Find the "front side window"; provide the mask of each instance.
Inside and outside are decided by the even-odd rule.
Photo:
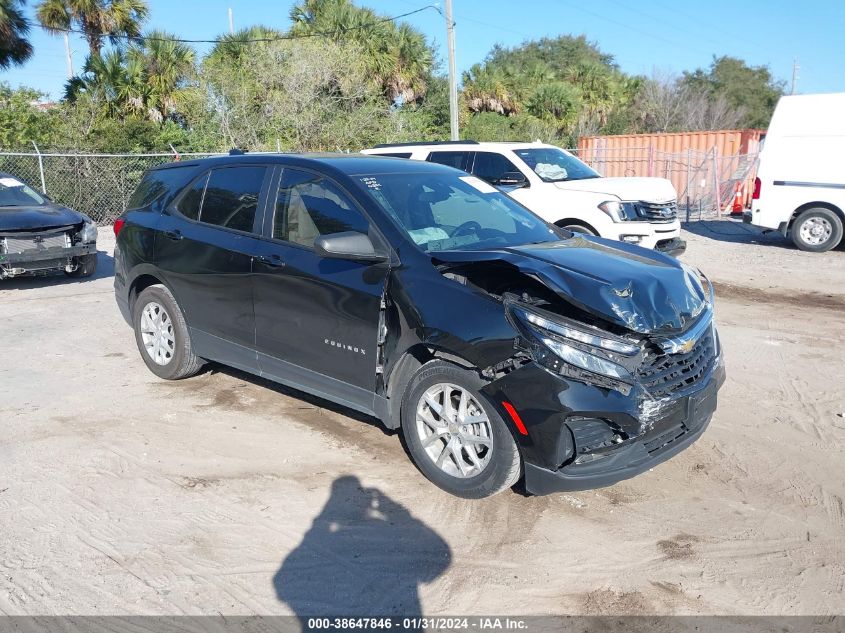
[[[555,147],[538,147],[512,150],[515,154],[545,182],[557,182],[579,180],[602,177],[597,172],[575,157],[570,155]]]
[[[501,154],[490,152],[477,152],[474,162],[472,173],[490,184],[498,184],[503,175],[507,173],[519,172],[519,169],[507,158]]]
[[[273,229],[274,238],[312,248],[317,237],[336,233],[352,231],[368,233],[368,222],[339,187],[325,177],[309,172],[293,169],[285,169],[282,178],[277,197]]]
[[[451,174],[414,173],[381,175],[361,178],[361,184],[382,209],[395,220],[420,249],[426,252],[453,250],[478,250],[561,240],[563,236],[527,209],[474,176]]]
[[[250,232],[253,228],[259,197],[267,168],[260,166],[238,166],[215,169],[211,171],[206,187],[199,218],[201,222],[236,230]]]
[[[0,207],[13,206],[21,206],[42,205],[45,203],[45,199],[26,184],[11,176],[0,176]]]

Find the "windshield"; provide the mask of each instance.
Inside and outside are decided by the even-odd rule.
[[[420,173],[416,174],[396,174],[361,177],[361,182],[369,194],[401,227],[424,252],[435,252],[449,250],[475,250],[504,247],[561,240],[563,236],[528,210],[476,177],[447,174]]]
[[[514,153],[544,181],[550,182],[571,181],[602,177],[598,173],[577,158],[566,153],[558,148],[552,147],[542,147],[538,148],[514,149]]]
[[[11,206],[21,206],[42,205],[45,203],[45,199],[24,183],[12,177],[6,176],[0,176],[0,207]]]

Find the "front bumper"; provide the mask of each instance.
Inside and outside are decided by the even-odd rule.
[[[523,457],[526,489],[533,494],[591,489],[610,485],[641,473],[667,460],[692,444],[702,435],[715,411],[718,391],[726,378],[723,362],[718,358],[710,373],[692,391],[661,403],[660,410],[643,429],[643,414],[635,398],[620,393],[557,376],[533,363],[527,365],[488,385],[483,391],[496,405],[506,400],[518,411],[527,434],[513,429]],[[579,418],[602,420],[627,431],[630,438],[619,443],[584,452],[570,426],[571,421]],[[506,409],[500,408],[503,419],[511,420]]]
[[[0,275],[5,276],[13,276],[62,269],[70,263],[72,258],[97,253],[96,243],[92,243],[64,248],[50,248],[21,253],[0,253]]]

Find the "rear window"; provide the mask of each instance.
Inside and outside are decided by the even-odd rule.
[[[127,209],[136,209],[148,206],[157,200],[168,191],[174,191],[184,180],[188,167],[174,167],[149,171],[145,173],[141,181],[131,196],[127,204]]]
[[[391,157],[408,159],[412,156],[411,152],[393,152],[389,153],[382,153],[376,154],[379,156]]]

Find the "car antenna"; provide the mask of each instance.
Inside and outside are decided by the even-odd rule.
[[[246,154],[246,151],[236,147],[233,148],[229,150],[229,155],[231,156],[238,155],[242,155]]]

